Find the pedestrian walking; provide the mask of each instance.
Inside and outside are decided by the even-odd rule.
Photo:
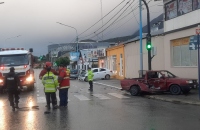
[[[49,109],[51,108],[50,106],[50,102],[51,104],[50,100],[51,98],[53,109],[57,109],[57,105],[56,94],[57,86],[59,85],[58,82],[57,78],[51,71],[51,67],[47,67],[46,70],[47,68],[47,72],[42,78],[42,82],[44,86],[45,89],[44,89],[46,97],[47,104],[47,108]]]
[[[89,89],[91,91],[93,91],[93,77],[94,75],[91,69],[92,68],[88,68],[88,81],[90,86]]]
[[[70,87],[70,75],[66,68],[64,64],[60,64],[62,65],[59,65],[59,74],[58,78],[59,84],[59,89],[58,87],[59,91],[60,105],[58,106],[63,107],[67,107],[68,103],[68,90]]]
[[[39,75],[39,79],[43,79],[42,78],[47,72],[47,68],[50,67],[51,67],[51,70],[50,70],[54,75],[58,75],[58,71],[57,73],[53,68],[52,70],[52,63],[50,62],[46,62],[44,66],[42,71],[41,71]],[[56,99],[56,105],[57,103],[57,97]],[[51,100],[50,101],[51,103]],[[46,106],[47,108],[47,105]]]
[[[8,98],[13,111],[15,111],[15,107],[16,108],[18,109],[19,107],[18,105],[20,97],[19,98],[20,90],[21,89],[22,89],[22,86],[20,84],[20,80],[18,76],[18,75],[15,74],[15,69],[16,68],[12,67],[11,66],[10,71],[5,77],[5,81],[3,82],[5,82],[4,86],[8,91]],[[19,86],[20,88],[18,88]]]

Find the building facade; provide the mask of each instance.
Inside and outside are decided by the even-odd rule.
[[[200,1],[198,0],[175,0],[171,1],[167,0],[164,0],[164,12],[165,16],[164,23],[164,29],[165,35],[164,40],[164,44],[165,52],[164,50],[165,60],[165,69],[170,71],[179,76],[187,78],[187,77],[194,78],[198,79],[198,73],[197,64],[198,66],[197,57],[197,49],[196,42],[194,42],[195,36],[196,38],[195,30],[200,23]],[[195,48],[190,46],[194,44]]]
[[[107,61],[107,68],[111,70],[111,72],[112,70],[114,74],[116,79],[124,79],[125,75],[125,64],[124,49],[124,44],[120,44],[120,45],[113,46],[106,49]]]
[[[124,44],[125,58],[125,66],[126,70],[125,74],[125,78],[138,78],[139,76],[138,70],[139,71],[141,66],[140,63],[140,42],[138,38],[134,39],[131,41]],[[153,49],[151,49],[155,51],[152,51],[152,63],[151,61],[152,66],[152,70],[160,70],[165,69],[165,65],[164,62],[165,58],[163,51],[164,53],[164,36],[162,35],[157,35],[152,37],[152,43]],[[144,37],[142,41],[143,45],[142,53],[143,57],[143,70],[148,70],[148,53],[146,47],[146,40]]]

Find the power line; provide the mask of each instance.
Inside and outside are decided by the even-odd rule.
[[[129,14],[133,12],[133,14],[138,24],[140,23],[138,22],[134,13],[134,11],[138,8],[140,7],[138,6],[133,9],[132,10],[131,12],[130,12],[122,18],[115,23],[117,23],[118,22],[129,15]],[[116,28],[118,29],[119,28],[124,25],[124,24],[128,22],[132,19],[133,19],[133,17],[128,20],[123,24]],[[110,35],[112,32],[116,30],[116,29],[114,29],[109,32],[107,32],[106,35],[109,33]],[[160,4],[161,3],[156,3],[158,4],[155,4],[149,7],[152,7]],[[153,0],[151,0],[147,3],[149,3]],[[98,33],[99,34],[102,32]],[[138,13],[137,12],[137,14],[138,14]],[[93,37],[92,36],[92,38],[93,38]],[[111,32],[111,33],[110,33],[110,32]]]
[[[126,10],[127,12],[127,10],[131,5],[133,2],[130,4],[129,5],[117,18],[109,25],[104,29],[98,33],[96,34],[99,34],[106,30],[107,29],[111,26],[123,15]],[[91,37],[92,38],[95,36]],[[97,29],[97,31],[98,31],[98,30]]]
[[[110,19],[101,27],[96,30],[95,33],[98,31],[111,21],[114,17],[118,15],[118,13],[120,13],[122,11],[131,0],[128,0],[130,1],[126,3],[126,5],[125,5],[112,17],[110,18],[112,19]],[[94,34],[92,33],[84,37],[85,38],[90,36]],[[102,32],[105,30],[101,31]],[[128,5],[128,7],[129,7],[129,6]],[[98,34],[99,34],[99,33],[98,32]]]
[[[138,8],[140,7],[138,6],[133,9],[132,10],[131,12],[130,12],[122,18],[116,22],[114,21],[112,24],[119,22],[121,20],[126,17],[131,13],[133,12],[133,14],[138,24],[140,23],[138,22],[136,17],[134,13],[134,11]],[[123,1],[112,10],[106,15],[102,18],[103,19],[104,18],[109,14],[121,4],[126,0]],[[100,19],[100,20],[93,25],[85,31],[82,33],[78,35],[80,35],[87,31],[95,25],[100,21],[102,20]],[[94,33],[91,33],[91,34],[81,38],[82,39],[86,38],[87,37],[92,35]],[[148,7],[152,7],[161,4],[159,3],[155,4]],[[153,0],[149,0],[149,2],[147,3],[149,3]],[[126,23],[130,20],[132,19],[133,18],[130,19],[126,22],[124,23]],[[95,32],[97,31],[93,32],[97,35]],[[110,27],[109,25],[107,28]],[[146,9],[145,7],[144,11]],[[118,26],[117,30],[119,28]],[[105,31],[105,30],[106,29],[102,30]],[[127,4],[124,6],[125,7]],[[119,11],[120,12],[122,9]],[[100,29],[103,27],[99,28]],[[98,33],[99,34],[102,32]],[[110,19],[109,21],[111,21]]]
[[[95,23],[83,32],[78,35],[79,37],[81,35],[90,29],[98,23],[107,16],[119,6],[126,0],[124,0],[115,7],[108,13],[102,18]]]

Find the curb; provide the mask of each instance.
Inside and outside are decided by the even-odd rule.
[[[200,102],[192,101],[187,101],[175,99],[165,98],[155,96],[149,95],[146,95],[142,96],[142,97],[150,99],[161,100],[162,101],[169,102],[173,103],[178,104],[178,103],[183,104],[195,105],[200,106]],[[93,83],[106,86],[120,90],[121,90],[121,88],[114,86],[101,83],[97,82],[93,82]]]
[[[178,99],[175,99],[165,98],[154,96],[144,95],[143,97],[150,99],[154,99],[168,102],[177,103],[175,104],[179,103],[183,104],[196,105],[200,106],[200,102],[192,101],[176,100]]]

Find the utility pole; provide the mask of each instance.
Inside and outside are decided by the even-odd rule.
[[[139,31],[140,37],[140,70],[143,70],[143,52],[142,39],[142,2],[143,1],[139,0],[139,4],[140,18],[140,33]]]
[[[151,43],[151,39],[150,24],[150,17],[149,8],[147,2],[144,0],[142,0],[144,3],[146,7],[147,11],[147,22],[148,32],[146,36],[146,48],[148,52],[148,70],[151,70],[151,50],[152,46]]]

